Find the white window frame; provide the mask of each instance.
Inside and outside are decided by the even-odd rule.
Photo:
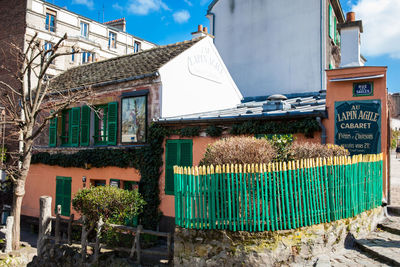
[[[112,31],[109,31],[108,38],[108,48],[111,49],[116,49],[117,47],[117,33]],[[114,35],[114,43],[112,43],[111,35]]]
[[[90,37],[89,36],[89,23],[85,21],[81,20],[80,23],[80,36],[86,38]],[[82,30],[83,30],[82,25],[84,25],[82,24],[87,25],[86,31],[86,35],[83,35]]]

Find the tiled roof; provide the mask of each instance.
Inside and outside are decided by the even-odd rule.
[[[135,77],[139,78],[153,74],[162,66],[202,39],[200,38],[194,40],[158,47],[136,53],[87,64],[72,68],[51,79],[51,89],[54,91],[77,88],[85,86]]]
[[[246,119],[255,119],[279,117],[314,116],[325,116],[326,112],[326,100],[324,94],[315,93],[308,96],[292,97],[283,101],[285,108],[278,108],[274,110],[270,110],[264,109],[264,105],[267,104],[268,100],[259,100],[244,102],[233,108],[200,113],[171,117],[161,118],[156,121],[163,123],[188,122],[205,120],[209,121]]]

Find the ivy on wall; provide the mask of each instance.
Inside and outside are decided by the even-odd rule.
[[[141,216],[141,222],[146,229],[156,229],[161,215],[159,211],[160,200],[159,195],[159,181],[163,164],[162,158],[164,153],[163,142],[165,138],[173,134],[179,135],[183,137],[190,137],[199,136],[201,128],[197,126],[193,127],[186,127],[179,129],[169,129],[161,125],[153,124],[149,128],[147,145],[136,148],[112,149],[114,148],[94,149],[85,149],[72,154],[60,153],[51,154],[46,152],[42,152],[33,154],[31,163],[36,164],[40,163],[48,165],[66,167],[87,168],[94,167],[98,168],[112,166],[123,168],[131,167],[139,170],[141,177],[139,185],[139,190],[147,204]],[[249,121],[233,125],[230,130],[230,134],[234,135],[251,134],[286,134],[303,133],[308,137],[312,137],[313,131],[319,131],[320,127],[317,121],[313,117],[300,120],[283,122],[267,121]],[[215,137],[221,136],[223,132],[223,128],[216,126],[208,126],[205,130],[208,136]]]

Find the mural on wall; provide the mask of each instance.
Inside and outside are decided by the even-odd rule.
[[[121,141],[124,143],[140,142],[145,142],[146,134],[146,96],[141,96],[139,97],[130,97],[122,99],[122,114],[121,118],[122,122],[121,133]]]
[[[349,101],[335,102],[335,144],[341,145],[348,149],[351,155],[358,154],[366,154],[381,153],[381,100],[366,100],[364,101]]]

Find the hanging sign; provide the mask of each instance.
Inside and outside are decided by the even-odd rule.
[[[367,100],[365,101],[351,101],[335,102],[335,144],[344,146],[352,155],[357,154],[371,154],[380,153],[381,149],[381,100]]]
[[[373,94],[373,82],[362,82],[360,83],[354,83],[353,86],[353,96],[355,97],[368,96],[372,96]]]

